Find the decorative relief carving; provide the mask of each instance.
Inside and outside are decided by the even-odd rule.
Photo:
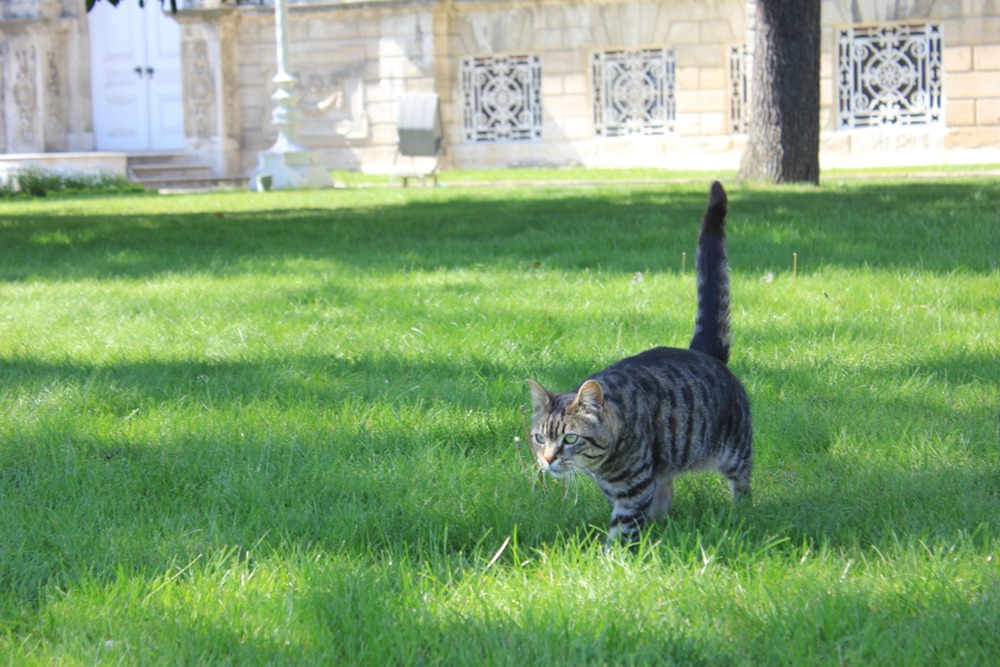
[[[47,137],[55,140],[59,134],[64,131],[65,124],[62,111],[63,106],[61,98],[61,85],[59,61],[58,55],[53,50],[46,53],[46,72],[45,81],[46,103],[47,112],[46,117]]]
[[[36,54],[33,46],[27,46],[16,50],[14,55],[15,65],[15,75],[12,90],[12,95],[16,110],[15,115],[16,124],[14,131],[17,138],[22,142],[31,144],[36,138],[35,119],[38,107],[36,81]]]
[[[6,121],[6,88],[5,73],[8,51],[6,44],[0,42],[0,153],[4,153],[8,152],[7,142]]]
[[[60,90],[60,86],[59,67],[57,61],[57,56],[55,52],[50,51],[47,53],[46,62],[47,67],[45,80],[46,86],[46,92],[50,95],[55,96],[59,96]]]
[[[235,18],[221,21],[220,28],[220,55],[222,74],[222,88],[224,97],[221,102],[224,127],[220,129],[227,137],[239,139],[239,120],[240,102],[238,94],[238,67],[239,59],[236,49],[237,36]]]
[[[187,81],[186,110],[190,134],[201,139],[209,139],[216,134],[215,106],[216,102],[214,75],[212,71],[208,53],[208,45],[204,39],[184,43],[188,51],[189,69],[190,75]]]
[[[674,131],[676,118],[675,99],[675,59],[672,51],[664,49],[602,51],[592,54],[591,65],[594,96],[593,105],[595,131],[597,135],[609,137],[629,135],[660,135]]]
[[[350,66],[330,71],[307,71],[301,75],[299,108],[305,121],[303,125],[306,130],[315,133],[328,133],[331,122],[335,133],[348,139],[366,139],[369,132],[368,117],[364,109],[364,90],[361,75],[364,65],[360,63],[355,66]]]
[[[541,98],[541,74],[540,57],[535,54],[463,58],[461,65],[461,84],[463,100],[463,137],[466,142],[531,141],[541,139],[542,127]]]
[[[942,120],[942,94],[941,31],[939,26],[933,24],[899,25],[841,28],[838,32],[838,129],[871,126],[934,124]]]

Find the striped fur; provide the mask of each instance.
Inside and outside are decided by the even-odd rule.
[[[710,199],[699,234],[696,264],[698,287],[698,306],[695,324],[695,332],[689,347],[694,350],[701,351],[728,364],[730,342],[729,329],[729,284],[725,229],[727,210],[727,197],[720,183],[714,182],[711,188]]]
[[[721,184],[713,182],[709,203],[701,228],[696,265],[698,276],[698,307],[694,335],[689,349],[658,347],[620,361],[590,377],[572,392],[554,394],[530,379],[533,407],[530,439],[540,468],[558,478],[582,472],[593,477],[612,504],[609,541],[633,542],[646,520],[666,516],[673,497],[673,477],[686,472],[712,469],[727,477],[734,500],[749,495],[752,464],[752,431],[749,401],[743,386],[726,365],[729,354],[729,288],[725,233],[727,198]]]

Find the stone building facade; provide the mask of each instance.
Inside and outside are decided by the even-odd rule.
[[[671,168],[735,167],[745,140],[754,0],[288,0],[289,68],[298,79],[299,138],[329,168],[377,171],[394,162],[399,98],[410,93],[436,93],[440,98],[445,140],[445,165],[463,168],[523,166],[655,166]],[[150,100],[141,112],[127,111],[125,124],[146,113],[163,131],[168,150],[183,152],[223,176],[248,175],[277,136],[271,119],[276,65],[275,13],[271,0],[256,4],[214,0],[178,0],[179,13],[165,17],[154,0],[146,0],[155,23],[168,22],[167,37],[144,33],[147,44],[163,45],[161,61],[127,66],[129,81],[146,86],[145,92],[118,93],[102,62],[111,62],[135,31],[87,18],[83,0],[0,0],[0,154],[158,150],[156,143],[115,143],[129,132],[102,126],[108,104],[132,94]],[[822,0],[821,160],[825,166],[933,162],[960,156],[967,161],[1000,161],[1000,6],[992,0]],[[149,92],[172,81],[177,90]],[[176,76],[167,73],[170,60],[179,68]]]

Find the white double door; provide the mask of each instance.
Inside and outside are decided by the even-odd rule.
[[[136,0],[124,0],[116,7],[105,1],[97,2],[89,15],[91,78],[95,145],[98,150],[124,151],[175,150],[184,148],[184,130],[180,46],[180,29],[176,21],[163,11],[158,0],[146,0],[141,8]]]

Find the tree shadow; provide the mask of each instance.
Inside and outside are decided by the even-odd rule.
[[[2,502],[22,508],[22,530],[7,533],[0,586],[20,601],[36,600],[47,584],[116,577],[121,562],[131,562],[152,576],[184,558],[234,544],[258,543],[263,547],[404,551],[430,536],[447,533],[448,549],[467,550],[488,530],[504,534],[521,526],[526,548],[545,548],[567,527],[605,524],[607,505],[593,493],[567,511],[556,492],[535,490],[522,475],[510,439],[521,431],[517,408],[528,396],[515,370],[488,357],[449,362],[418,361],[387,354],[349,359],[306,357],[243,362],[167,361],[94,365],[18,358],[4,360],[0,373],[5,390],[30,398],[58,384],[80,391],[68,404],[123,425],[136,408],[188,405],[204,415],[177,432],[167,422],[155,437],[134,441],[127,427],[92,433],[27,424],[8,434],[0,463]],[[445,203],[418,201],[392,206],[203,214],[123,215],[99,219],[53,216],[7,217],[0,227],[1,280],[145,279],[168,273],[229,275],[291,260],[316,259],[370,272],[487,266],[543,266],[568,271],[591,266],[623,273],[662,265],[665,254],[692,251],[705,196],[700,192],[659,192],[649,187],[607,197],[572,191],[552,200],[482,201],[472,194]],[[722,485],[694,484],[678,492],[678,519],[656,533],[668,544],[686,530],[709,534],[711,524],[746,525],[751,548],[767,546],[777,537],[852,549],[862,540],[874,545],[953,537],[956,530],[974,532],[995,518],[1000,486],[995,454],[977,448],[961,466],[937,460],[921,468],[897,469],[886,463],[866,470],[831,449],[837,434],[887,428],[875,415],[919,413],[954,432],[972,428],[982,435],[997,406],[951,406],[920,397],[881,397],[854,387],[816,389],[814,370],[804,364],[780,369],[752,369],[755,383],[803,399],[792,405],[756,405],[759,451],[780,442],[781,454],[764,454],[758,473],[765,488],[749,512],[730,512]],[[876,265],[902,270],[995,271],[996,210],[1000,186],[990,181],[899,186],[886,184],[814,191],[760,192],[732,189],[732,258],[737,270],[761,272],[785,261],[792,250],[834,266]],[[387,402],[398,407],[444,409],[462,423],[452,431],[440,420],[416,432],[406,423],[386,420],[377,432],[367,432],[361,419],[353,430],[295,429],[295,411],[302,406],[353,410]],[[997,384],[995,359],[983,354],[914,361],[916,367],[953,387],[970,382]],[[135,502],[119,508],[101,500],[74,506],[86,488],[124,489]],[[437,456],[468,458],[459,480],[434,475]],[[511,399],[508,417],[484,422],[460,416],[489,410],[497,399]],[[599,369],[576,363],[546,370],[548,377],[579,379]],[[900,366],[873,370],[869,386],[883,386],[912,369]],[[273,406],[285,421],[270,424],[246,409],[259,402]],[[471,369],[488,378],[508,377],[496,393],[485,396]],[[678,639],[677,653],[698,662],[701,648]],[[248,442],[238,439],[237,421],[246,418],[256,432]],[[265,478],[272,491],[262,499],[246,481]],[[971,212],[981,214],[977,230],[962,234]],[[540,502],[552,509],[545,517],[525,518]],[[319,592],[314,604],[328,607],[334,599]],[[453,512],[455,496],[464,494],[463,513]],[[517,647],[531,640],[515,634],[508,641]],[[222,410],[230,422],[213,423]],[[445,624],[438,633],[461,633]]]
[[[541,546],[564,529],[606,523],[607,503],[587,485],[579,505],[561,499],[563,487],[537,488],[523,475],[511,438],[522,435],[518,407],[527,401],[527,389],[511,370],[485,358],[417,363],[407,358],[385,355],[348,360],[320,356],[257,362],[140,362],[101,366],[22,359],[6,360],[0,370],[4,387],[26,398],[54,391],[56,386],[73,388],[66,405],[97,418],[98,431],[78,430],[63,407],[50,419],[39,406],[40,421],[9,431],[0,464],[0,481],[9,504],[43,496],[75,519],[56,532],[69,542],[47,538],[31,547],[43,534],[29,529],[24,548],[102,554],[109,568],[124,546],[104,544],[128,534],[137,519],[144,525],[147,542],[125,549],[152,567],[165,567],[174,553],[249,542],[269,533],[268,541],[331,545],[353,540],[370,548],[396,548],[445,531],[453,548],[462,550],[488,529],[510,532],[520,523],[528,544]],[[988,441],[995,432],[995,406],[975,402],[958,405],[917,394],[884,396],[854,387],[816,389],[815,371],[805,364],[777,369],[754,369],[756,385],[769,396],[777,389],[794,399],[768,404],[755,396],[758,494],[751,512],[730,515],[754,528],[754,540],[764,544],[778,532],[794,541],[855,545],[859,535],[874,544],[939,537],[988,523],[1000,497],[1000,472]],[[837,437],[885,441],[908,426],[885,417],[894,413],[922,416],[917,432],[930,440],[925,461],[896,461],[891,453],[872,452],[869,464],[832,450]],[[675,516],[686,529],[699,530],[728,515],[729,501],[723,484],[712,477],[692,482],[680,480]],[[969,383],[998,384],[992,361],[985,353],[914,362],[949,391]],[[85,498],[94,484],[105,484],[136,500],[131,507],[112,507],[99,502],[73,508],[74,492]],[[136,411],[155,411],[161,405],[183,412],[178,429],[170,421],[134,430],[128,425]],[[869,370],[868,387],[888,386],[913,372],[908,365]],[[457,466],[465,478],[457,485],[438,478],[434,466],[443,457]],[[401,409],[429,416],[418,429],[384,414]],[[953,437],[965,438],[961,460],[951,461],[941,442]],[[304,427],[294,424],[302,409],[330,411]],[[217,516],[232,517],[230,526],[212,526],[203,538],[189,539]],[[482,378],[508,378],[492,393],[482,392]],[[71,537],[75,529],[101,525],[103,533]],[[575,365],[550,369],[555,378],[579,372]],[[373,422],[362,415],[374,404],[383,414]],[[257,496],[261,479],[271,479],[267,498]],[[491,419],[468,419],[466,415],[491,412]],[[528,510],[540,504],[549,508],[543,515]],[[62,491],[38,487],[58,481]]]
[[[199,213],[67,214],[8,214],[0,228],[0,246],[7,258],[0,265],[0,280],[111,278],[147,278],[166,273],[232,274],[293,260],[318,260],[365,271],[501,266],[529,267],[536,263],[554,269],[600,268],[610,272],[661,271],[677,265],[682,251],[692,255],[707,196],[701,188],[636,186],[611,190],[547,189],[540,194],[505,197],[503,191],[450,192],[447,201],[416,197],[392,204],[344,207],[331,192],[328,207],[287,210],[274,209],[232,210]],[[997,267],[999,185],[992,181],[960,180],[925,183],[877,183],[816,189],[758,190],[733,186],[730,193],[730,257],[734,270],[758,273],[787,265],[793,252],[799,255],[803,272],[824,266],[876,266],[899,270],[990,271]],[[247,195],[233,193],[235,204]]]

